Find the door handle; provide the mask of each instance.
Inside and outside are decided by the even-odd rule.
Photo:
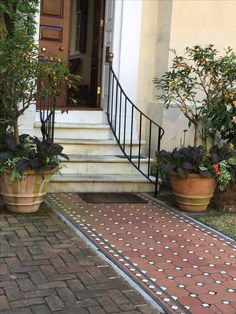
[[[114,54],[113,53],[109,51],[109,47],[106,47],[106,60],[105,61],[109,63],[112,63],[113,62]]]

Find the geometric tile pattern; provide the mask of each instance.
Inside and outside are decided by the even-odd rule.
[[[109,258],[128,275],[168,313],[193,313],[236,314],[236,245],[234,241],[216,232],[175,210],[144,195],[141,196],[149,202],[145,204],[90,204],[81,199],[78,195],[72,193],[50,194],[47,199],[55,207],[82,232]]]

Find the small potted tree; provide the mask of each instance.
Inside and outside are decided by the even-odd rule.
[[[59,166],[59,161],[58,156],[67,157],[62,154],[63,147],[53,143],[49,138],[45,138],[41,141],[35,137],[19,134],[18,118],[29,108],[32,101],[38,101],[43,100],[45,104],[50,98],[55,102],[58,96],[62,95],[64,90],[61,86],[72,85],[79,78],[71,75],[65,61],[61,58],[56,56],[48,55],[45,50],[39,52],[38,47],[34,42],[35,30],[35,14],[39,5],[37,0],[29,1],[24,0],[20,1],[15,0],[9,1],[3,0],[0,4],[1,19],[0,26],[0,119],[0,193],[7,208],[12,211],[22,211],[29,212],[36,211],[41,203],[46,192],[47,184],[51,176]]]
[[[212,128],[217,132],[219,138],[227,144],[228,150],[232,151],[236,149],[236,91],[235,86],[232,86],[231,93],[224,95],[222,101],[215,102],[209,115],[210,120]],[[215,191],[211,203],[213,207],[221,211],[228,212],[236,212],[236,183],[235,179],[236,177],[236,162],[234,165],[234,174],[231,181],[230,185],[223,191],[218,188]],[[232,68],[236,64],[232,62]],[[236,71],[232,72],[235,74]]]
[[[220,102],[224,103],[233,95],[231,100],[235,98],[236,70],[236,56],[232,49],[228,48],[223,56],[219,56],[217,51],[212,44],[205,47],[197,45],[192,48],[187,47],[184,56],[178,56],[175,50],[173,50],[174,56],[171,68],[160,78],[155,78],[154,83],[158,93],[157,98],[163,101],[165,108],[177,107],[184,115],[188,120],[188,127],[194,126],[194,137],[193,146],[186,148],[174,149],[171,153],[163,151],[157,154],[157,158],[159,170],[170,173],[170,181],[178,202],[180,193],[183,203],[183,198],[187,198],[187,190],[189,191],[191,200],[195,200],[201,191],[201,187],[208,182],[210,186],[208,194],[209,198],[202,207],[190,203],[190,199],[184,200],[185,206],[178,204],[184,210],[202,211],[206,209],[212,196],[217,182],[221,184],[221,188],[226,187],[221,181],[225,181],[228,185],[232,178],[232,169],[235,159],[234,154],[226,160],[217,158],[212,159],[208,146],[210,138],[210,149],[213,149],[217,136],[217,130],[211,123],[210,116],[214,110],[214,106]],[[201,136],[203,140],[203,145],[198,148],[198,140]],[[200,192],[196,191],[197,183],[200,180],[199,184]],[[201,196],[198,201],[201,202]]]

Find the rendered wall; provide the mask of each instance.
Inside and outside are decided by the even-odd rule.
[[[186,120],[177,109],[162,110],[162,103],[156,101],[155,97],[156,93],[152,81],[154,77],[162,75],[168,68],[171,64],[172,55],[168,49],[175,48],[179,54],[183,53],[186,46],[190,47],[196,44],[207,45],[211,43],[220,51],[230,46],[236,50],[236,38],[235,34],[236,24],[235,14],[236,10],[236,0],[231,0],[143,0],[142,21],[140,45],[140,49],[137,102],[140,108],[157,122],[162,123],[165,133],[162,143],[162,149],[171,149],[180,145],[180,138],[183,142],[183,130],[188,129]],[[192,136],[192,132],[188,130],[186,144],[193,145]]]
[[[140,43],[140,52],[139,67],[137,97],[137,104],[140,109],[160,125],[162,124],[162,114],[163,112],[162,103],[156,100],[156,92],[154,88],[153,81],[154,77],[158,74],[162,74],[168,67],[169,44],[170,40],[170,25],[172,2],[170,1],[160,1],[146,0],[143,1],[142,20]],[[144,138],[148,143],[148,130],[146,129],[147,133]],[[155,137],[153,142],[157,144],[157,137]],[[153,154],[157,146],[154,144]],[[153,128],[153,137],[156,130]]]
[[[180,55],[188,45],[190,47],[196,44],[200,44],[204,46],[210,44],[214,44],[217,49],[222,52],[224,48],[230,46],[236,50],[236,38],[235,34],[236,24],[235,14],[236,10],[236,0],[206,0],[202,1],[198,0],[172,0],[172,7],[171,28],[170,39],[170,48],[175,48]],[[178,110],[166,111],[165,109],[163,119],[163,126],[166,131],[162,147],[170,149],[174,147],[179,146],[181,137],[183,141],[183,130],[188,129],[186,120]],[[187,134],[187,144],[193,145],[192,133],[188,131]],[[172,57],[170,53],[169,58],[169,65]]]

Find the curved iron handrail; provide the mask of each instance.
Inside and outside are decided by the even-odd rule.
[[[112,67],[111,63],[109,63],[108,93],[107,102],[107,118],[113,134],[120,148],[124,155],[137,170],[155,185],[155,194],[156,196],[158,185],[158,174],[157,169],[154,177],[151,171],[151,165],[156,150],[160,150],[161,139],[164,134],[164,129],[142,112],[130,99],[126,94],[123,89]],[[144,143],[142,140],[145,128],[148,146],[145,152],[142,147]],[[141,163],[142,159],[146,160],[146,163]]]

